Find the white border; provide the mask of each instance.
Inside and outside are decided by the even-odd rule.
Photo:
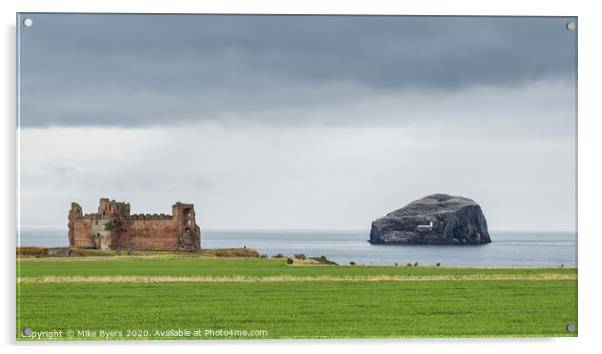
[[[2,190],[3,202],[0,207],[4,256],[2,262],[4,272],[2,292],[3,318],[0,329],[7,350],[19,352],[38,350],[47,353],[78,353],[84,350],[94,353],[140,350],[151,353],[165,352],[166,346],[175,345],[177,351],[243,351],[247,353],[305,353],[315,351],[343,350],[347,353],[361,353],[373,347],[385,352],[415,351],[457,353],[515,353],[539,350],[549,353],[571,353],[577,351],[588,351],[599,346],[597,339],[600,319],[600,278],[599,274],[600,218],[597,211],[601,209],[600,186],[602,182],[599,133],[602,117],[599,106],[601,81],[600,68],[602,61],[600,46],[602,13],[597,12],[594,1],[536,1],[517,0],[493,1],[471,0],[447,1],[417,1],[398,2],[379,0],[362,1],[352,0],[329,1],[325,0],[273,1],[266,0],[206,1],[193,3],[181,0],[159,1],[154,0],[140,1],[108,0],[92,2],[54,0],[50,1],[6,0],[0,2],[2,26],[2,81],[1,92],[3,113],[2,130]],[[15,344],[15,264],[14,259],[16,207],[16,179],[15,88],[16,84],[15,63],[15,12],[58,12],[80,12],[275,13],[385,14],[426,15],[536,15],[579,16],[579,204],[579,338],[539,339],[489,339],[483,340],[453,339],[369,340],[234,342],[138,342],[95,344],[84,349],[82,343],[58,344]]]

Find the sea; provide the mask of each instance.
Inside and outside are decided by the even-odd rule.
[[[202,232],[201,248],[232,248],[247,247],[269,256],[280,254],[289,256],[302,253],[309,257],[323,256],[339,264],[348,264],[352,262],[369,265],[406,265],[407,263],[423,265],[434,265],[438,263],[443,266],[487,267],[577,267],[577,234],[573,232],[489,232],[493,243],[481,245],[373,245],[368,242],[369,231],[224,231],[215,231],[207,230]],[[67,230],[42,228],[30,229],[22,228],[17,236],[17,246],[64,247],[68,245]]]

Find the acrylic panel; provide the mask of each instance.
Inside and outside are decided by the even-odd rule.
[[[178,339],[197,340],[572,336],[577,336],[577,129],[577,17],[253,15],[18,13],[17,18],[17,134],[18,138],[17,341]]]

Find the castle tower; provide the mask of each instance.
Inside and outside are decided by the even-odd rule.
[[[124,221],[130,216],[130,203],[118,202],[102,197],[99,201],[98,211],[92,223],[92,240],[96,248],[105,249],[117,249],[121,248]]]
[[[75,223],[77,218],[82,217],[82,210],[81,206],[77,203],[73,202],[72,204],[71,202],[71,208],[68,215],[68,233],[69,243],[70,247],[74,247],[75,243]]]
[[[172,213],[174,222],[178,224],[178,249],[183,250],[192,248],[196,253],[200,248],[200,227],[196,224],[194,208],[193,204],[186,204],[178,202],[172,206]]]

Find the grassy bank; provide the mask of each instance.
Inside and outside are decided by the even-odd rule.
[[[83,258],[35,258],[18,260],[18,329],[29,327],[36,331],[62,331],[62,339],[105,339],[108,332],[112,339],[144,339],[323,338],[444,337],[483,336],[575,336],[564,329],[568,323],[577,324],[577,292],[576,269],[485,269],[430,267],[287,265],[285,259],[234,259],[166,255],[162,256]],[[175,329],[190,330],[192,335],[183,337],[168,331]],[[242,331],[221,335],[219,330]],[[74,337],[65,336],[68,330],[74,331]]]
[[[238,259],[216,258],[182,255],[165,255],[159,256],[83,258],[67,258],[23,259],[19,261],[17,269],[21,277],[26,277],[52,275],[81,275],[85,276],[100,275],[151,275],[162,276],[166,275],[179,276],[275,276],[282,275],[301,276],[324,275],[429,275],[437,274],[441,275],[484,274],[538,274],[543,273],[566,274],[576,274],[577,270],[573,268],[468,268],[384,266],[341,266],[319,265],[287,265],[286,258],[276,259]]]

